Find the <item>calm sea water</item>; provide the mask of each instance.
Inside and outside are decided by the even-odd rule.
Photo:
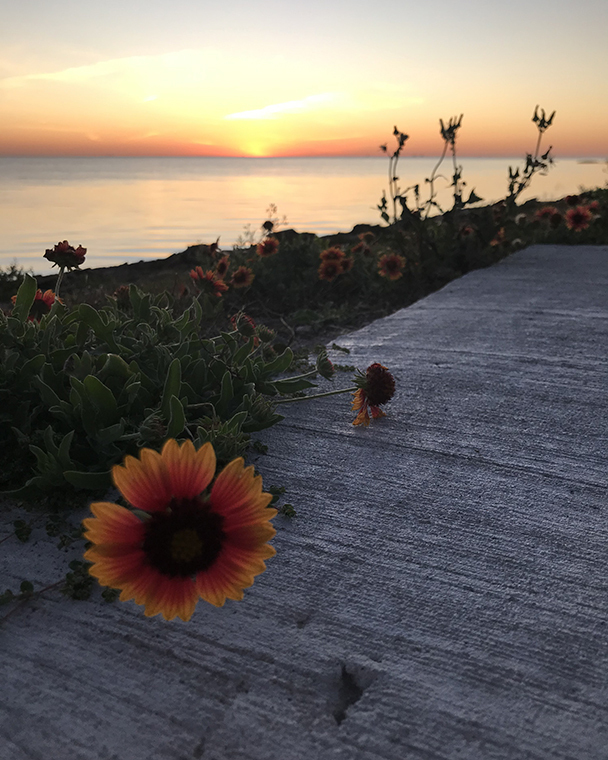
[[[277,204],[279,217],[287,216],[287,227],[323,234],[349,230],[357,223],[379,223],[376,206],[387,183],[387,158],[76,158],[0,157],[0,267],[14,262],[39,274],[51,272],[41,254],[63,238],[88,248],[87,265],[97,267],[170,255],[196,242],[211,242],[219,236],[222,247],[229,248],[244,234],[247,225],[257,233],[270,204]],[[585,189],[607,184],[606,159],[558,159],[547,176],[536,176],[524,199],[534,197],[548,201]],[[507,167],[521,164],[518,158],[462,158],[463,178],[487,203],[505,196]],[[436,160],[432,158],[404,158],[399,167],[402,188],[418,183],[422,187]],[[438,198],[448,206],[449,191],[445,189]],[[445,162],[442,168],[448,176],[451,165]],[[449,182],[439,180],[439,187]]]

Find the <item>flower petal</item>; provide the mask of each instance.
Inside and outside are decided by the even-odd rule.
[[[164,461],[160,454],[150,449],[143,448],[139,453],[139,460],[131,456],[125,457],[124,466],[117,465],[112,468],[112,476],[116,486],[131,505],[139,509],[150,512],[158,511],[164,509],[171,499],[171,486]]]
[[[262,491],[262,477],[254,475],[254,466],[245,467],[243,459],[239,457],[228,464],[218,476],[211,490],[210,502],[214,511],[226,517],[230,516],[246,506],[251,508],[260,510],[260,517],[264,516],[262,511],[272,499],[272,495]]]
[[[172,495],[177,498],[191,499],[201,494],[213,479],[216,467],[216,457],[211,443],[207,443],[197,451],[191,441],[186,441],[180,447],[175,439],[170,439],[164,445],[161,453],[166,469]]]
[[[129,510],[116,504],[108,502],[96,502],[91,504],[91,510],[96,517],[88,518],[82,521],[86,530],[84,537],[89,541],[98,544],[114,543],[120,545],[138,545],[143,539],[145,525]]]

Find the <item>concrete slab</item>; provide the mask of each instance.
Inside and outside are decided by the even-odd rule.
[[[379,360],[394,372],[399,387],[386,417],[365,429],[352,427],[348,396],[284,406],[288,419],[262,436],[270,451],[256,462],[267,485],[284,484],[299,516],[275,519],[277,554],[241,602],[218,609],[200,604],[190,624],[145,618],[135,605],[69,601],[50,595],[23,608],[0,626],[0,757],[12,760],[153,760],[202,758],[206,760],[405,760],[601,760],[608,757],[608,466],[606,461],[608,366],[608,247],[540,247],[519,252],[492,268],[473,272],[416,304],[337,341],[352,351],[333,358],[362,367]],[[7,541],[1,547],[1,587],[26,575],[52,583],[57,551],[41,537],[25,553]]]

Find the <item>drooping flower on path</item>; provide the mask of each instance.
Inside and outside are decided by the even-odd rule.
[[[403,273],[402,271],[405,266],[406,262],[405,258],[395,253],[390,253],[380,257],[378,265],[378,271],[380,275],[394,281],[400,278]]]
[[[395,395],[395,379],[388,369],[379,363],[373,363],[367,369],[365,374],[359,373],[355,378],[355,385],[359,388],[353,393],[354,397],[352,405],[352,410],[358,413],[353,425],[369,426],[370,420],[369,412],[375,420],[386,415],[379,407],[385,404]]]
[[[93,544],[83,555],[92,565],[89,571],[103,585],[121,590],[120,601],[131,600],[145,607],[145,616],[161,613],[167,621],[179,616],[184,622],[191,618],[199,598],[219,607],[228,599],[241,600],[244,590],[253,584],[254,576],[266,570],[265,561],[277,552],[267,543],[276,533],[269,521],[277,514],[276,510],[267,508],[272,498],[271,494],[263,492],[261,476],[254,476],[254,466],[244,467],[243,458],[234,459],[219,474],[210,488],[216,469],[215,451],[209,442],[197,451],[190,440],[180,445],[170,438],[159,453],[150,449],[141,449],[138,458],[126,456],[123,466],[114,466],[112,473],[115,485],[136,512],[113,503],[97,502],[90,505],[94,516],[84,520],[85,538]]]
[[[69,244],[67,239],[55,245],[53,249],[47,249],[44,255],[45,258],[56,266],[70,270],[79,267],[85,260],[87,249],[80,245],[76,248]]]
[[[586,206],[578,206],[568,210],[565,216],[566,226],[570,229],[577,232],[587,228],[593,216]]]
[[[51,289],[47,290],[43,293],[39,288],[36,292],[34,301],[32,304],[28,318],[29,321],[35,321],[39,322],[51,309],[55,302],[64,303],[61,299],[56,297],[55,293]],[[13,305],[16,301],[16,294],[12,299]]]
[[[258,256],[263,258],[271,256],[277,253],[279,249],[279,242],[276,238],[272,237],[267,237],[257,245],[256,251]]]

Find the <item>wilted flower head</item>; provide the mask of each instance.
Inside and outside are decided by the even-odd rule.
[[[567,205],[571,206],[575,206],[578,204],[579,200],[579,196],[577,195],[569,195],[565,197],[565,201]]]
[[[49,289],[43,293],[39,288],[36,292],[28,317],[28,321],[34,321],[39,322],[49,312],[55,302],[64,303],[60,298],[56,297],[55,293]],[[15,294],[12,298],[13,305],[16,301],[17,297]]]
[[[47,249],[44,255],[45,258],[56,266],[70,270],[78,267],[84,262],[87,250],[80,245],[76,248],[72,247],[66,240],[55,245],[53,249]]]
[[[262,258],[268,257],[274,255],[278,252],[279,248],[279,242],[277,238],[273,237],[267,237],[257,245],[256,251],[258,256]]]
[[[373,232],[369,231],[365,231],[365,232],[359,234],[358,236],[359,240],[365,244],[369,244],[375,239],[375,235]]]
[[[234,273],[230,282],[234,288],[244,288],[251,285],[255,277],[253,271],[249,268],[243,265],[238,267]]]
[[[470,225],[464,225],[460,228],[459,232],[459,236],[462,238],[466,238],[471,237],[474,233],[474,228]]]
[[[367,369],[365,374],[359,372],[355,379],[355,385],[359,387],[355,392],[351,410],[359,412],[352,425],[363,425],[367,427],[370,422],[369,411],[375,420],[386,415],[379,407],[385,404],[395,395],[395,379],[388,369],[379,363],[373,363]]]
[[[114,466],[112,472],[114,482],[124,498],[137,512],[110,502],[98,502],[91,505],[94,517],[84,520],[85,538],[93,544],[85,553],[85,559],[91,562],[90,574],[98,579],[101,585],[121,589],[120,601],[132,600],[145,607],[145,616],[161,613],[167,621],[179,616],[184,621],[190,620],[199,598],[222,607],[227,599],[242,600],[244,589],[253,585],[254,577],[265,570],[265,561],[276,553],[267,542],[276,534],[269,521],[277,514],[275,509],[266,509],[273,496],[262,491],[262,478],[254,475],[254,466],[245,468],[242,458],[234,459],[215,478],[216,458],[213,446],[209,442],[197,451],[190,440],[180,445],[171,438],[159,452],[142,448],[138,458],[127,456],[123,466]]]
[[[565,220],[566,218],[566,226],[573,231],[581,231],[587,228],[593,216],[586,206],[578,206],[575,208],[569,209],[566,213]]]
[[[394,281],[400,278],[403,273],[402,271],[405,266],[406,262],[405,258],[395,253],[390,253],[380,257],[378,264],[378,270],[380,275]]]
[[[317,356],[316,364],[316,368],[319,374],[326,379],[332,379],[336,371],[334,365],[328,357],[326,349],[322,349]]]

